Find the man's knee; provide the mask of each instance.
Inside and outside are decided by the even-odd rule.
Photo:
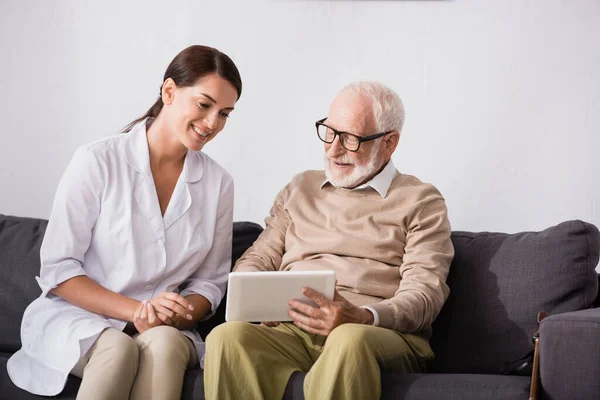
[[[419,338],[413,338],[413,344],[409,345],[406,338],[393,331],[368,325],[352,324],[343,324],[333,330],[326,341],[326,349],[331,350],[327,353],[341,363],[345,363],[351,360],[365,360],[373,357],[385,367],[405,371],[419,371],[424,368],[422,360],[431,352],[426,341]],[[423,351],[415,355],[415,343],[423,343]]]
[[[370,349],[372,340],[373,330],[371,325],[353,324],[347,323],[349,324],[343,324],[335,328],[328,337],[326,342],[326,346],[339,348],[344,351],[356,352],[357,351],[364,351]]]

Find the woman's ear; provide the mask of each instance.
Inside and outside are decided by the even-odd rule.
[[[168,105],[168,104],[172,104],[177,86],[176,85],[172,78],[167,78],[164,82],[162,88],[161,93],[163,104]]]

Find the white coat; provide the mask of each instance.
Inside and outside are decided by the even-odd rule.
[[[69,373],[81,357],[85,355],[104,329],[111,327],[122,331],[127,322],[105,317],[79,308],[49,292],[60,283],[75,276],[86,275],[109,290],[140,301],[151,299],[163,291],[180,291],[180,295],[199,294],[207,298],[212,305],[210,314],[214,313],[224,294],[231,261],[233,202],[233,182],[231,176],[213,160],[201,152],[188,151],[182,171],[163,218],[150,168],[145,120],[135,126],[130,133],[117,135],[80,147],[76,152],[59,184],[41,250],[41,273],[37,280],[42,290],[41,295],[29,305],[24,314],[21,329],[22,348],[9,359],[7,367],[10,378],[19,387],[37,395],[56,395],[62,391]],[[205,345],[196,331],[182,331],[194,344],[202,365]]]

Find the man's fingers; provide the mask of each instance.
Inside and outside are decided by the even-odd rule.
[[[320,310],[310,305],[297,300],[291,300],[287,303],[291,308],[296,310],[304,314],[314,318],[320,318],[321,314]]]
[[[267,322],[262,322],[263,325],[270,327],[275,327],[279,325],[280,324],[279,322],[271,321],[265,321]]]
[[[321,307],[327,306],[327,305],[331,303],[332,302],[328,299],[322,294],[308,287],[306,287],[302,289],[302,293],[307,297],[314,301],[315,303]]]
[[[319,329],[306,325],[301,322],[297,321],[292,322],[301,329],[309,333],[325,336],[329,335],[330,331],[323,329]]]
[[[289,309],[291,310],[288,310],[288,314],[294,321],[301,322],[302,324],[316,328],[322,328],[323,326],[323,321],[308,316],[298,312],[293,309]]]

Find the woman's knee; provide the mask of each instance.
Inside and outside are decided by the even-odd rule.
[[[141,353],[150,352],[155,356],[171,357],[180,354],[189,356],[190,347],[187,342],[190,340],[177,329],[169,326],[157,326],[146,331],[138,336],[135,340]]]
[[[107,329],[101,334],[96,343],[92,357],[102,357],[104,362],[117,364],[130,363],[137,367],[137,365],[139,358],[139,351],[138,347],[132,338],[126,334],[115,329]]]

